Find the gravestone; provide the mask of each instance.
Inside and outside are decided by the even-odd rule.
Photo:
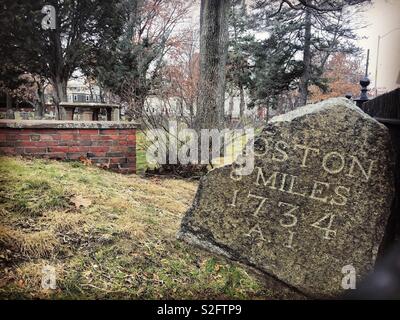
[[[251,175],[243,176],[235,174],[233,165],[211,170],[201,181],[193,204],[184,217],[177,237],[190,243],[249,266],[267,277],[278,279],[289,287],[312,297],[324,297],[335,296],[343,291],[342,282],[348,270],[354,270],[358,281],[373,268],[384,234],[393,198],[392,146],[387,128],[363,112],[348,100],[340,98],[305,106],[283,115],[272,118],[260,135],[255,138],[254,149],[255,168]]]

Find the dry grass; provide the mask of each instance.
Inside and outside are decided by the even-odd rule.
[[[197,186],[195,182],[159,178],[146,179],[139,176],[123,176],[75,163],[63,163],[41,160],[29,160],[17,158],[0,158],[0,298],[125,299],[165,299],[262,298],[268,294],[259,282],[243,269],[176,240],[176,234],[182,216],[191,203]],[[58,290],[41,290],[42,267],[48,264],[56,268]],[[75,203],[78,198],[82,205]]]

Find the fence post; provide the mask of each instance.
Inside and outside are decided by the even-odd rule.
[[[368,101],[369,101],[368,92],[368,87],[370,84],[370,79],[366,76],[360,80],[361,89],[361,93],[359,98],[353,100],[356,102],[356,103],[358,107],[362,108],[363,104]]]

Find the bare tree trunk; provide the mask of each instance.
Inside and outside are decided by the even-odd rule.
[[[241,83],[239,87],[240,97],[240,118],[242,119],[244,115],[244,112],[246,107],[245,102],[244,89],[242,84]]]
[[[127,120],[130,121],[137,120],[135,121],[140,121],[143,119],[143,115],[145,104],[146,99],[143,95],[139,95],[133,94],[135,95],[131,98],[131,102],[128,108],[126,115]]]
[[[61,101],[62,102],[67,102],[67,81],[69,80],[61,79],[61,78],[57,76],[56,78],[52,80],[53,87],[55,91],[55,96],[54,96],[56,107],[56,119],[59,120],[63,120],[66,118],[66,114],[64,108],[60,106]]]
[[[228,112],[229,118],[232,122],[233,115],[234,101],[234,99],[233,92],[231,96],[230,95],[229,104],[229,110]]]
[[[200,62],[199,105],[197,109],[196,122],[196,130],[204,129],[219,128],[223,127],[224,113],[226,72],[225,68],[227,59],[228,39],[228,15],[230,4],[230,0],[201,0],[201,18],[200,47]]]
[[[309,83],[311,76],[311,23],[312,25],[311,18],[311,12],[309,8],[306,9],[305,26],[304,54],[303,59],[304,70],[301,79],[300,78],[299,91],[300,95],[299,104],[303,105],[307,104],[308,94],[308,89]]]
[[[5,92],[6,96],[6,118],[9,119],[14,119],[14,112],[12,104],[12,99],[9,93],[7,92]]]

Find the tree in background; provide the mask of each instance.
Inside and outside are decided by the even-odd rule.
[[[87,1],[65,0],[3,0],[0,18],[2,26],[8,26],[0,31],[2,40],[0,47],[1,56],[5,58],[8,66],[21,75],[27,73],[31,74],[34,78],[39,77],[49,82],[53,88],[54,98],[57,108],[57,117],[62,118],[62,110],[58,104],[67,99],[66,94],[67,82],[72,76],[74,72],[86,64],[92,52],[100,42],[103,37],[108,37],[110,32],[115,30],[115,23],[111,29],[111,21],[115,16],[114,12],[117,4],[117,0],[103,1],[99,0]],[[51,5],[55,7],[56,17],[56,29],[44,30],[41,23],[44,16],[41,11],[45,5]]]
[[[311,86],[310,90],[311,94],[311,102],[317,102],[326,99],[336,97],[343,97],[348,94],[352,94],[352,96],[357,96],[360,90],[359,81],[363,74],[363,71],[360,59],[359,58],[341,53],[334,54],[326,64],[326,69],[322,75],[326,80],[328,84],[328,89],[324,91],[316,86]]]
[[[224,127],[224,112],[226,81],[226,67],[228,47],[228,18],[231,0],[221,0],[217,1],[211,0],[201,0],[200,27],[200,71],[199,94],[199,103],[196,118],[196,130],[204,129],[219,128]]]
[[[199,66],[200,59],[198,49],[198,30],[194,28],[182,32],[187,35],[180,45],[175,47],[169,54],[169,61],[162,70],[163,84],[156,93],[160,97],[168,104],[171,104],[171,99],[178,99],[182,110],[177,110],[180,116],[189,128],[193,128],[199,97],[199,90],[198,86],[200,77]],[[185,108],[188,112],[188,114],[185,113]]]
[[[338,11],[342,10],[344,6],[355,5],[361,4],[367,2],[371,2],[371,0],[272,0],[275,1],[279,4],[279,8],[277,12],[278,14],[284,5],[286,5],[293,9],[297,10],[302,8],[304,6],[317,11],[331,12]],[[258,2],[264,2],[269,1],[271,2],[271,0],[262,0]]]
[[[306,0],[290,1],[276,0],[268,1],[262,0],[256,2],[254,7],[255,11],[254,17],[261,28],[272,36],[277,33],[277,39],[288,44],[286,49],[293,54],[287,54],[290,59],[299,60],[298,55],[302,53],[302,69],[300,77],[295,79],[299,92],[298,105],[303,105],[307,103],[310,85],[316,85],[323,89],[326,85],[322,76],[325,65],[331,55],[338,52],[353,54],[358,50],[354,43],[357,38],[354,32],[356,26],[351,22],[353,18],[345,6],[358,5],[369,1],[355,0],[342,0],[332,1]]]
[[[233,97],[239,95],[239,115],[242,120],[246,106],[245,97],[245,90],[251,86],[251,77],[252,73],[250,60],[252,55],[251,48],[252,50],[255,40],[254,35],[249,33],[250,29],[250,25],[246,2],[245,0],[234,0],[231,4],[229,19],[229,44],[227,66],[227,90],[230,96],[230,106],[229,115],[232,116],[233,102]]]
[[[106,39],[93,58],[91,66],[85,72],[94,75],[102,86],[117,94],[127,106],[127,116],[131,119],[141,119],[146,99],[150,93],[161,85],[161,71],[168,53],[182,42],[180,35],[174,31],[187,15],[192,2],[181,0],[121,0],[118,16],[118,20],[122,25],[121,32],[114,37]]]
[[[18,106],[19,103],[24,103],[28,104],[35,109],[35,119],[42,119],[44,115],[46,101],[45,100],[45,89],[47,85],[46,80],[37,75],[25,74],[15,74],[15,78],[7,78],[7,76],[11,76],[13,72],[8,72],[7,75],[0,75],[0,91],[6,93],[7,97],[7,118],[14,118],[14,112],[12,109],[12,100],[16,101]]]
[[[270,108],[276,108],[281,102],[281,95],[288,91],[292,91],[296,89],[296,82],[302,74],[302,65],[300,60],[296,59],[296,55],[300,48],[291,35],[298,27],[294,25],[290,25],[286,26],[279,23],[275,25],[273,30],[266,39],[255,41],[252,46],[252,59],[254,64],[252,70],[252,80],[249,93],[252,100],[249,107],[260,106]]]

